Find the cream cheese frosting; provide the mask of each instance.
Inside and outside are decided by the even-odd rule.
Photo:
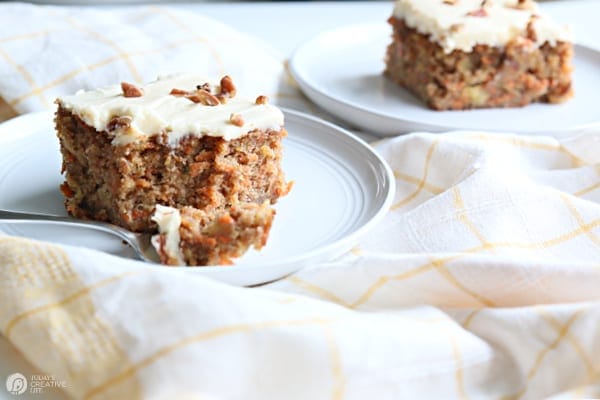
[[[188,135],[222,137],[226,140],[231,140],[242,136],[255,129],[268,130],[279,130],[284,124],[284,114],[275,106],[268,104],[256,104],[255,100],[234,97],[230,98],[223,104],[212,106],[194,102],[184,96],[170,95],[172,89],[192,91],[198,86],[208,82],[213,88],[219,85],[197,74],[181,74],[160,78],[155,81],[140,87],[144,95],[137,97],[125,97],[121,85],[115,85],[95,90],[80,91],[73,95],[61,97],[57,101],[60,106],[79,116],[84,122],[99,131],[106,131],[113,136],[112,144],[119,145],[144,139],[155,134],[166,133],[170,144],[174,145],[182,138]],[[108,129],[110,123],[117,117],[126,117],[128,122],[126,128],[113,130]],[[244,123],[240,125],[232,122],[232,114]]]
[[[178,265],[186,265],[179,245],[180,243],[180,237],[179,230],[181,223],[181,216],[179,210],[175,208],[157,204],[152,219],[158,225],[159,235],[152,236],[152,243],[158,252],[164,251],[170,259],[175,260]],[[164,235],[164,243],[162,247],[159,241],[160,235]]]
[[[547,42],[552,45],[559,41],[573,42],[573,36],[570,28],[557,24],[546,15],[541,12],[537,4],[530,0],[520,2],[516,0],[396,0],[392,16],[404,20],[405,24],[423,34],[430,35],[430,39],[440,44],[447,54],[456,49],[468,52],[472,50],[475,45],[479,44],[500,47],[525,33],[530,22],[535,32],[534,43],[539,46]]]

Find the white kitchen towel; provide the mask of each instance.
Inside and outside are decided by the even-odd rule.
[[[308,104],[293,86],[285,68],[284,58],[269,46],[220,22],[181,8],[161,6],[132,6],[104,11],[94,8],[39,6],[21,3],[2,3],[0,7],[0,112],[0,120],[22,113],[42,110],[54,107],[53,101],[57,96],[74,93],[81,89],[92,89],[125,81],[141,84],[153,80],[162,75],[185,72],[198,72],[216,81],[226,74],[232,77],[242,96],[261,94],[269,96],[273,102],[285,106],[304,107]]]
[[[380,142],[376,146],[394,169],[398,186],[395,202],[387,217],[352,252],[330,263],[313,265],[277,282],[254,289],[231,287],[182,270],[149,268],[142,263],[88,250],[7,237],[0,238],[0,330],[39,370],[65,381],[67,392],[75,398],[108,398],[344,399],[451,398],[536,399],[563,394],[561,398],[591,398],[600,396],[600,143],[595,133],[563,142],[551,138],[479,133],[443,134],[413,134]]]
[[[349,253],[331,262],[312,265],[282,280],[256,288],[235,288],[190,273],[189,269],[158,268],[91,250],[0,235],[0,333],[15,350],[3,354],[22,354],[38,372],[6,369],[7,390],[42,389],[44,395],[62,395],[45,381],[64,388],[65,396],[90,399],[402,399],[482,399],[599,398],[600,392],[600,131],[560,141],[549,137],[469,132],[438,134],[416,133],[373,144],[394,170],[397,188],[394,203],[383,221]],[[140,70],[151,62],[132,61],[125,43],[139,31],[119,35],[110,18],[125,30],[132,30],[124,16],[155,20],[144,29],[151,34],[172,15],[204,36],[203,27],[219,26],[223,33],[253,43],[242,51],[255,54],[265,47],[215,22],[166,8],[148,8],[149,15],[128,8],[111,16],[89,10],[36,7],[9,3],[0,5],[0,56],[12,61],[12,69],[1,63],[0,94],[15,112],[38,110],[63,90],[135,78],[129,60]],[[75,20],[69,31],[104,25],[98,36],[91,34],[77,44],[94,43],[71,54],[66,48],[53,67],[43,49],[60,47],[55,35],[57,15]],[[82,61],[83,73],[71,64],[80,57],[118,45],[118,61],[89,70],[89,60]],[[296,92],[285,82],[281,61],[272,57],[273,70],[264,84]],[[33,32],[49,36],[30,51],[6,44]],[[82,79],[71,86],[51,85],[71,71]],[[268,59],[259,57],[240,67],[239,77],[252,76],[253,64]],[[208,74],[220,73],[210,50],[206,50]],[[168,62],[182,56],[182,47],[164,59],[163,69],[175,68]],[[28,17],[17,23],[6,17],[6,9]],[[10,82],[23,75],[24,67],[35,84]],[[219,52],[236,51],[240,43],[229,41]],[[158,70],[139,72],[143,80],[152,79]],[[96,63],[117,55],[98,55]],[[153,49],[150,44],[139,43],[140,49]],[[200,40],[193,49],[204,48]]]

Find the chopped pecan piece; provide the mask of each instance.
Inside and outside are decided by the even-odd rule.
[[[226,75],[221,79],[220,84],[220,92],[215,96],[219,99],[221,103],[226,103],[229,98],[235,97],[237,91],[235,86],[230,76]]]
[[[141,97],[143,94],[143,90],[140,88],[130,83],[124,82],[122,82],[121,85],[124,97]]]
[[[455,5],[457,2],[457,0],[443,0],[443,4],[450,5]]]
[[[261,95],[257,97],[255,101],[255,104],[259,105],[263,105],[268,103],[268,97],[263,95]]]
[[[236,88],[230,76],[227,75],[222,78],[220,82],[221,88],[221,93],[227,95],[231,96],[229,97],[234,97],[236,93]]]
[[[210,84],[207,82],[200,85],[197,85],[196,88],[198,90],[204,90],[210,93],[212,92]]]
[[[487,11],[483,8],[479,8],[479,9],[471,11],[467,13],[467,16],[480,17],[487,17],[488,15]]]
[[[534,14],[530,18],[527,24],[526,29],[526,37],[531,40],[531,41],[536,42],[538,37],[537,32],[535,28],[535,21],[540,17]]]
[[[230,115],[230,123],[239,127],[243,126],[244,125],[244,121],[241,115],[233,113],[233,114]]]
[[[452,33],[456,33],[463,29],[464,28],[464,24],[460,23],[456,23],[458,24],[452,24],[449,28],[450,32]]]
[[[218,98],[210,93],[204,90],[196,90],[196,91],[184,96],[195,103],[199,103],[210,106],[215,106],[221,104]]]
[[[110,132],[117,130],[125,129],[129,127],[131,125],[132,119],[130,116],[116,116],[111,119],[108,123],[106,129]]]
[[[181,89],[173,88],[170,93],[171,95],[178,96],[183,96],[188,99],[195,103],[200,103],[204,105],[213,106],[219,105],[220,103],[219,99],[208,91],[201,88],[196,90],[190,91],[186,91]]]
[[[188,92],[184,90],[175,88],[173,88],[170,93],[170,95],[180,96],[184,96],[188,94]]]
[[[518,0],[516,4],[512,5],[508,5],[505,7],[522,10],[533,10],[534,6],[534,4],[532,0]]]
[[[178,96],[183,96],[195,103],[201,103],[205,105],[214,106],[226,103],[229,98],[233,98],[236,94],[237,90],[231,78],[226,75],[221,79],[218,93],[213,93],[213,89],[209,83],[205,83],[196,85],[196,90],[186,91],[181,89],[173,88],[170,93],[171,95]]]

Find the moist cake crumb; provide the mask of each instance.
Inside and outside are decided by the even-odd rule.
[[[153,218],[159,225],[159,234],[152,237],[152,242],[156,249],[162,264],[170,265],[229,265],[233,263],[233,259],[242,255],[251,247],[260,250],[266,243],[274,216],[276,211],[266,202],[262,204],[250,203],[241,203],[223,211],[209,212],[189,207],[179,209],[157,205],[156,211]]]

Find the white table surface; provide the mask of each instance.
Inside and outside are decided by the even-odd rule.
[[[220,2],[176,3],[171,5],[209,16],[232,26],[238,30],[262,39],[281,52],[283,56],[289,57],[302,42],[325,30],[356,23],[385,21],[390,14],[393,1],[323,2]],[[563,0],[543,3],[542,8],[562,22],[572,24],[578,42],[600,50],[600,23],[598,19],[600,12],[600,0]],[[4,377],[18,371],[26,375],[38,373],[30,364],[20,358],[16,350],[0,335],[0,377]],[[47,393],[43,395],[25,394],[17,397],[21,399],[36,400],[42,399],[64,399],[60,392]],[[4,390],[3,380],[0,384],[0,399],[16,398]],[[104,5],[97,7],[105,9],[121,5]]]

